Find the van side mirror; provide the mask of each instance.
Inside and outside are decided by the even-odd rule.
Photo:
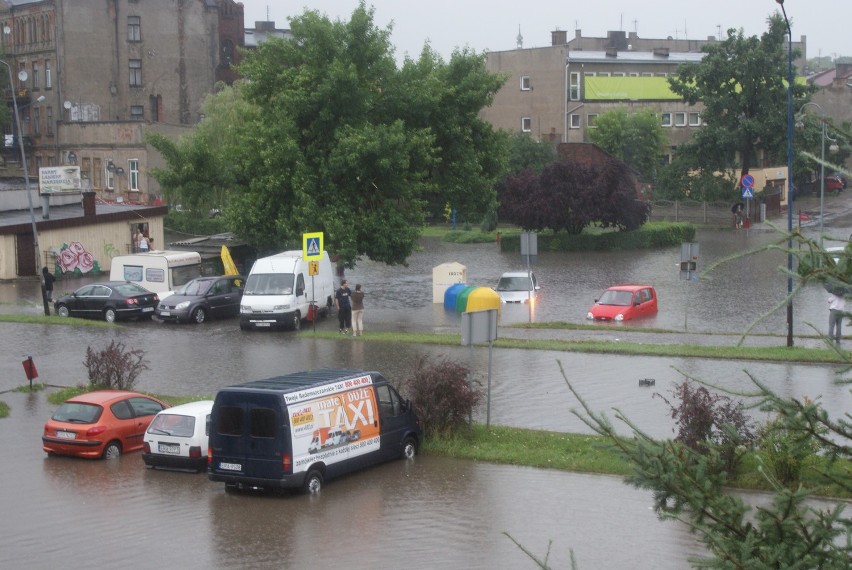
[[[302,296],[304,293],[304,288],[300,287],[296,289],[296,296]]]

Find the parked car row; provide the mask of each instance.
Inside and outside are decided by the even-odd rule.
[[[213,277],[199,277],[188,282],[163,299],[156,293],[150,291],[135,283],[127,281],[109,281],[89,284],[81,287],[72,293],[58,297],[54,303],[56,314],[63,317],[102,319],[106,321],[149,319],[154,316],[166,322],[187,322],[202,323],[209,318],[235,317],[239,315],[245,279],[242,275]]]
[[[115,459],[128,452],[141,449],[145,467],[198,472],[207,470],[209,480],[225,483],[225,489],[300,489],[307,493],[318,493],[327,479],[396,458],[413,459],[422,437],[419,421],[409,400],[404,400],[383,375],[375,371],[320,369],[253,381],[220,389],[214,400],[197,401],[173,407],[156,398],[139,393],[119,390],[100,390],[72,397],[58,407],[43,429],[42,448],[50,456],[61,455],[92,459]]]

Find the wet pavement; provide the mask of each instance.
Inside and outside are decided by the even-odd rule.
[[[684,525],[656,520],[648,493],[623,485],[622,479],[420,456],[413,464],[394,462],[328,484],[320,497],[231,495],[202,475],[146,471],[138,453],[111,462],[46,458],[39,441],[42,425],[53,410],[45,395],[4,392],[0,398],[11,406],[11,416],[0,421],[0,479],[6,484],[0,530],[3,566],[41,568],[95,564],[107,568],[214,567],[278,568],[295,567],[525,568],[534,566],[504,532],[541,557],[553,540],[550,562],[554,568],[570,568],[569,550],[573,548],[580,568],[687,568],[686,558],[702,551]],[[173,326],[153,321],[104,328],[0,323],[4,346],[0,367],[0,392],[23,384],[22,357],[33,354],[43,382],[59,386],[85,382],[84,349],[116,340],[145,351],[150,361],[137,386],[140,390],[179,395],[211,395],[227,384],[316,367],[376,368],[402,384],[423,355],[469,363],[484,386],[490,361],[488,348],[421,346],[345,337],[328,340],[287,332],[251,333],[240,331],[235,318],[198,325]],[[783,296],[785,284],[777,270],[785,258],[776,254],[730,269],[723,277],[694,284],[680,282],[672,269],[680,250],[599,255],[542,255],[534,268],[545,289],[534,313],[522,305],[503,308],[499,336],[735,344],[743,327],[769,306],[755,290]],[[837,382],[839,367],[600,355],[495,348],[492,357],[491,421],[496,424],[566,432],[588,431],[570,411],[577,406],[559,372],[558,359],[574,385],[593,409],[610,413],[617,407],[652,436],[669,437],[673,426],[655,392],[664,393],[689,374],[740,390],[750,386],[745,369],[785,396],[820,398],[833,416],[852,409],[852,394]],[[366,330],[458,332],[459,316],[431,303],[431,268],[439,263],[461,259],[474,282],[491,283],[503,271],[517,267],[517,256],[496,252],[492,244],[462,247],[430,242],[405,268],[389,268],[365,262],[346,274],[351,283],[364,282],[367,293]],[[617,325],[594,330],[517,329],[506,325],[532,320],[582,322],[589,300],[608,282],[652,279],[665,302],[660,315],[643,326],[685,330],[677,335],[629,331]],[[743,232],[702,231],[697,238],[709,263],[738,249],[767,242],[768,227]],[[40,313],[36,282],[0,283],[0,312]],[[796,300],[796,326],[828,319],[821,292],[817,287]],[[784,344],[785,315],[773,315],[760,331],[774,336],[749,336],[746,343]],[[848,235],[850,223],[839,210],[826,229]],[[320,321],[320,330],[336,330],[334,320]],[[639,387],[642,378],[654,378],[654,387]],[[797,335],[796,345],[820,341]],[[749,500],[764,500],[761,494],[748,494]]]

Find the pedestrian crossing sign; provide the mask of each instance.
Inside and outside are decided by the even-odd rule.
[[[303,234],[303,259],[308,260],[318,260],[322,257],[322,253],[324,249],[322,232],[317,232],[313,233],[307,233]]]
[[[750,187],[743,187],[742,192],[742,197],[748,199],[754,198],[753,197],[753,189]]]

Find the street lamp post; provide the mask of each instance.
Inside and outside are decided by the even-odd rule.
[[[821,145],[820,170],[820,247],[823,243],[824,211],[825,173],[825,142],[827,138],[833,142],[830,148],[830,152],[836,152],[838,149],[836,141],[827,135],[827,127],[826,114],[819,104],[812,102],[807,102],[800,109],[799,114],[804,115],[805,109],[808,105],[812,105],[818,109],[820,114],[821,130]],[[804,122],[797,122],[796,126],[800,128],[804,127]]]
[[[25,149],[22,136],[22,131],[19,111],[15,91],[16,91],[12,74],[11,66],[6,61],[0,60],[0,64],[4,65],[8,69],[9,83],[12,94],[14,112],[17,132],[16,137],[18,141],[25,181],[25,189],[28,201],[29,212],[31,221],[36,265],[36,273],[39,277],[44,314],[50,316],[50,310],[47,298],[44,281],[40,274],[40,269],[41,261],[37,230],[30,185],[29,175]],[[19,75],[20,81],[26,81],[27,76],[25,71],[20,71]]]
[[[792,234],[793,230],[792,217],[793,156],[793,78],[792,51],[792,33],[789,20],[784,7],[784,0],[775,0],[781,7],[787,29],[788,41],[788,73],[787,96],[787,121],[788,125],[787,134],[787,153],[788,171],[787,175],[788,241],[787,268],[788,272],[787,285],[787,347],[793,347],[793,314],[792,295],[793,283],[792,272],[793,268],[792,257]]]

